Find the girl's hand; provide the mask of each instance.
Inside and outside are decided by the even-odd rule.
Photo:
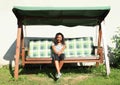
[[[56,53],[58,54],[59,57],[62,53],[63,52],[61,52]]]

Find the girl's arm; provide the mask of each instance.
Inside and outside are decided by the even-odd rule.
[[[58,54],[58,51],[57,53],[56,49],[54,45],[52,45],[52,49],[55,54]]]
[[[63,47],[60,52],[63,53],[65,48],[66,48],[66,45],[63,45]]]
[[[63,48],[58,52],[58,56],[59,55],[63,53],[65,48],[66,48],[66,45],[63,45]]]

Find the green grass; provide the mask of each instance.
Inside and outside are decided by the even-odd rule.
[[[67,67],[65,65],[62,69],[62,76],[61,78],[57,80],[54,76],[56,72],[55,68],[52,66],[47,66],[45,65],[41,70],[39,66],[35,66],[31,65],[33,66],[28,66],[23,69],[24,68],[20,68],[19,71],[19,77],[16,81],[13,76],[12,77],[14,68],[10,69],[9,66],[4,66],[1,68],[0,69],[0,85],[120,85],[120,77],[119,79],[120,73],[120,69],[117,69],[111,68],[111,74],[108,76],[106,76],[105,71],[105,67],[104,65],[100,65],[98,68],[94,67],[75,67],[71,66]]]
[[[120,73],[120,69],[111,69],[111,73],[110,76],[107,77],[107,76],[94,75],[93,73],[92,77],[84,81],[78,83],[81,85],[120,85],[120,77],[119,79]]]

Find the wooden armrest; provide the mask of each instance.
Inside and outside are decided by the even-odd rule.
[[[103,51],[103,47],[94,46],[93,48],[94,50],[94,54],[96,55],[100,55],[102,52]]]

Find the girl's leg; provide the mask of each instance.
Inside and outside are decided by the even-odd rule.
[[[59,73],[60,73],[59,61],[57,60],[55,60],[55,66],[58,74]]]
[[[55,66],[57,71],[56,78],[60,78],[61,74],[60,72],[59,61],[57,60],[55,60]]]
[[[63,61],[65,57],[64,53],[63,55],[62,53],[60,56],[59,69],[60,67],[60,71],[64,63]]]
[[[62,67],[64,63],[62,60],[59,62],[59,69],[61,70]]]
[[[57,54],[52,54],[52,55],[54,62],[57,72],[58,73],[60,73],[59,62],[59,58]]]

